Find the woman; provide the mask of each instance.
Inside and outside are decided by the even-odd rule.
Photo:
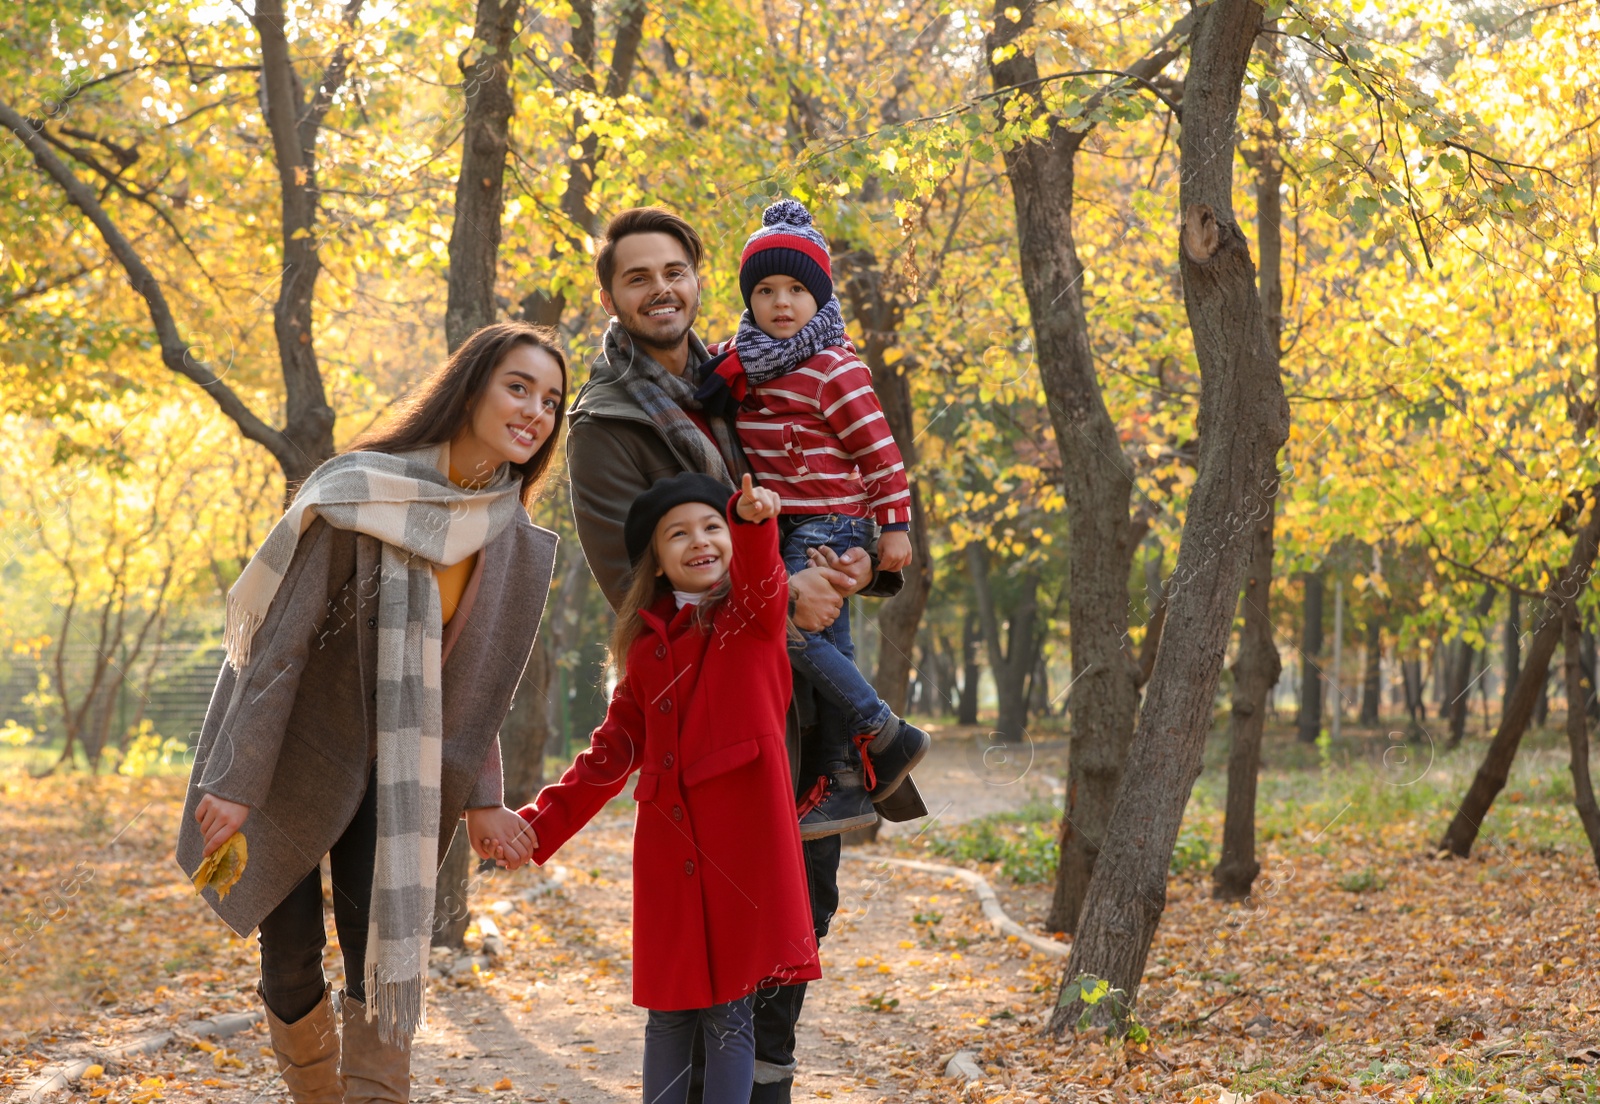
[[[249,861],[226,897],[204,891],[214,910],[241,936],[258,926],[263,970],[259,988],[284,1081],[299,1104],[409,1099],[409,1038],[423,1022],[436,871],[464,811],[477,853],[517,867],[530,853],[521,818],[503,806],[497,734],[529,655],[551,578],[556,536],[531,524],[525,510],[554,458],[565,406],[566,366],[552,330],[509,321],[478,330],[388,420],[311,474],[228,595],[225,662],[196,752],[176,858],[188,874],[237,831],[245,835]],[[325,943],[319,862],[330,858],[335,921],[344,958],[343,1049],[320,959]]]

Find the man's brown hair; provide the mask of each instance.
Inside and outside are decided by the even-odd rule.
[[[692,267],[697,271],[704,254],[704,247],[700,237],[690,224],[677,215],[663,208],[651,206],[628,209],[615,216],[605,228],[603,242],[595,258],[595,269],[601,287],[609,294],[615,273],[615,246],[618,241],[628,236],[646,233],[664,233],[674,238],[683,246]]]

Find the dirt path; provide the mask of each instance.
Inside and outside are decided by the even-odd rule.
[[[528,1101],[543,1104],[638,1100],[644,1013],[630,1004],[631,802],[618,801],[572,841],[549,869],[487,874],[474,893],[473,911],[497,924],[506,950],[499,958],[485,957],[477,925],[468,936],[473,958],[437,962],[447,974],[431,986],[429,1027],[416,1040],[414,1099],[421,1101]],[[812,986],[798,1040],[801,1069],[795,1100],[900,1100],[927,1092],[946,1100],[941,1056],[982,1038],[987,1024],[1035,1014],[1051,969],[1028,952],[991,935],[967,889],[946,880],[848,858],[841,871],[841,909],[823,949],[824,980]],[[168,888],[167,847],[181,807],[181,784],[157,792],[115,845],[127,852],[124,866],[99,859],[106,904],[86,902],[44,934],[60,952],[69,934],[108,976],[130,967],[114,942],[164,924],[184,933],[184,958],[165,950],[168,984],[52,1004],[49,1029],[19,1038],[0,1063],[0,1086],[17,1086],[52,1062],[163,1030],[207,1014],[256,1009],[254,939],[235,939],[177,882]],[[61,1099],[140,1104],[185,1100],[237,1104],[285,1098],[261,1026],[216,1044],[186,1040],[110,1068]],[[1033,748],[1007,762],[953,731],[941,733],[918,776],[936,821],[953,822],[1050,796],[1054,748]],[[109,902],[133,901],[160,881],[159,903],[112,916]],[[925,821],[891,828],[875,851],[926,827]],[[336,943],[329,946],[326,969],[337,982],[340,965]],[[53,948],[39,946],[42,964]]]

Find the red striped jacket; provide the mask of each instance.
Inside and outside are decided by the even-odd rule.
[[[834,514],[875,517],[880,526],[910,522],[910,491],[903,460],[872,386],[870,372],[847,341],[842,345],[829,347],[786,374],[751,388],[737,414],[737,432],[753,471],[762,485],[779,493],[784,514]],[[708,349],[713,356],[731,345],[725,342]]]

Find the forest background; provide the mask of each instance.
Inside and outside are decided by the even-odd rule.
[[[1077,935],[1052,1017],[1057,1030],[1086,1016],[1128,1030],[1208,734],[1227,757],[1227,834],[1211,855],[1219,898],[1258,892],[1256,790],[1264,728],[1329,763],[1365,763],[1372,786],[1409,786],[1454,761],[1430,848],[1467,856],[1524,740],[1571,750],[1543,844],[1600,854],[1585,722],[1596,706],[1590,574],[1600,529],[1600,258],[1596,252],[1596,15],[1588,5],[1412,2],[1375,8],[1221,0],[1205,5],[701,2],[123,3],[12,4],[0,18],[5,156],[0,186],[0,573],[0,736],[13,769],[134,774],[180,769],[218,664],[222,596],[278,514],[287,485],[369,425],[475,326],[512,316],[558,326],[581,384],[605,321],[592,287],[595,236],[616,210],[656,202],[685,214],[708,241],[700,335],[725,337],[737,323],[736,255],[764,205],[782,194],[805,200],[830,241],[844,310],[915,479],[916,563],[901,597],[857,608],[862,663],[894,706],[963,727],[979,775],[1025,772],[1041,741],[1066,740],[1065,795],[1036,834],[1053,888],[1045,929]],[[560,473],[532,516],[564,537],[551,603],[506,735],[511,796],[526,796],[604,713],[607,610],[579,555]]]

